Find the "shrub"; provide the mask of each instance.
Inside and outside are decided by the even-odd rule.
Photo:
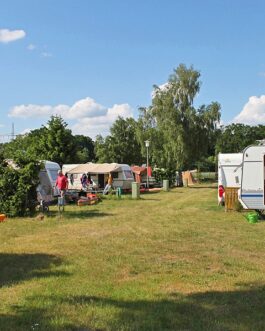
[[[161,168],[154,168],[153,172],[152,173],[156,181],[157,182],[162,184],[162,182],[164,179],[168,179],[170,184],[170,185],[174,185],[176,178],[176,170],[173,170]]]
[[[32,215],[35,210],[35,206],[37,199],[37,194],[36,189],[38,185],[39,181],[39,177],[38,177],[41,165],[40,162],[36,162],[29,160],[27,163],[24,159],[21,163],[19,161],[16,163],[17,167],[11,166],[6,162],[2,159],[0,162],[0,212],[5,214],[11,217],[20,216]]]

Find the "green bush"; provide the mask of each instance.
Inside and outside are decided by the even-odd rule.
[[[154,168],[152,174],[154,177],[156,181],[156,182],[161,183],[165,179],[169,180],[169,182],[170,186],[174,184],[176,179],[176,170],[173,170],[161,168]]]
[[[16,162],[17,167],[13,167],[9,165],[2,159],[0,162],[0,212],[5,214],[10,217],[32,215],[34,212],[37,199],[37,194],[36,189],[38,185],[39,181],[39,173],[41,166],[40,162],[35,162],[31,160],[28,161],[24,160],[21,163],[18,159]]]

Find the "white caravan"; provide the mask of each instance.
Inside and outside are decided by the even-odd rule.
[[[113,180],[113,184],[112,184],[114,188],[131,189],[131,184],[134,180],[133,174],[129,165],[125,164],[109,163],[98,164],[92,163],[87,163],[85,164],[81,164],[67,171],[69,184],[68,187],[69,189],[81,191],[82,187],[81,180],[82,174],[90,174],[92,180],[94,184],[93,186],[100,190],[104,189],[106,182],[108,178],[108,174],[111,173]],[[63,166],[64,170],[68,167]]]
[[[229,187],[240,188],[242,172],[243,153],[223,153],[218,154],[218,198],[219,202],[224,200],[225,199],[221,196],[220,198],[220,189],[223,185],[223,188]]]
[[[38,200],[42,200],[46,202],[49,202],[53,200],[55,196],[59,196],[59,192],[58,190],[55,186],[58,173],[58,170],[62,169],[60,167],[57,163],[49,161],[43,161],[44,167],[40,172],[39,175],[40,184],[38,185],[37,190]]]
[[[239,193],[239,200],[245,209],[265,210],[265,200],[264,196],[265,184],[265,145],[259,145],[257,146],[250,146],[245,148],[243,152],[243,157],[242,174],[241,185]]]
[[[39,161],[43,163],[44,167],[40,170],[39,175],[39,184],[37,187],[37,197],[38,201],[40,201],[51,202],[54,198],[54,197],[59,195],[59,191],[58,190],[55,186],[58,173],[58,170],[62,169],[60,167],[57,163],[49,161]],[[20,169],[12,159],[7,159],[6,161],[9,165],[10,166],[15,169]]]

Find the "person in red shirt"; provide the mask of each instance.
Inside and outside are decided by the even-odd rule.
[[[63,174],[61,170],[60,171],[59,169],[58,174],[56,181],[56,184],[55,184],[58,189],[59,189],[61,196],[62,197],[64,197],[66,191],[68,187],[68,180],[66,176],[64,175]]]
[[[218,205],[224,205],[225,193],[225,189],[223,185],[219,185],[218,190]]]

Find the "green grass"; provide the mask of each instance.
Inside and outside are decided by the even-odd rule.
[[[141,195],[141,200],[133,200],[129,197],[105,199],[98,205],[85,207],[67,206],[64,215],[60,218],[54,206],[50,216],[41,221],[34,219],[10,219],[0,225],[0,330],[56,330],[111,331],[210,330],[265,330],[265,244],[265,223],[249,224],[240,212],[225,213],[222,207],[217,207],[217,192],[215,188],[199,186],[192,188],[177,188],[172,191]]]

